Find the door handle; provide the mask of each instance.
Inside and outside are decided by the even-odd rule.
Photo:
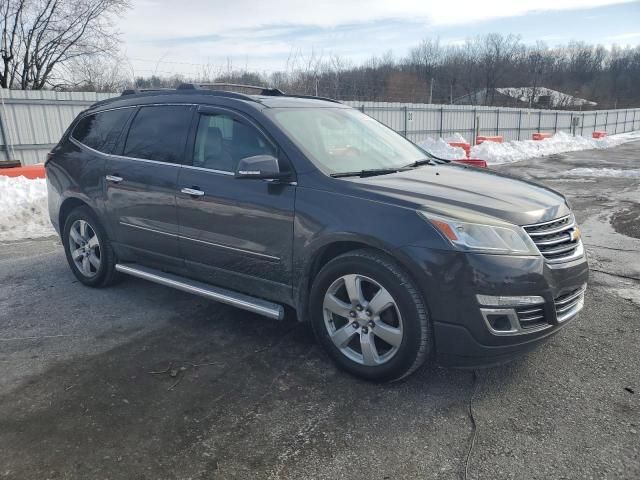
[[[189,195],[193,197],[201,197],[205,195],[205,192],[194,188],[182,188],[180,192]]]
[[[113,183],[119,183],[123,181],[123,178],[119,176],[115,175],[106,175],[106,180]]]

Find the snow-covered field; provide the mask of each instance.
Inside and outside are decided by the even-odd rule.
[[[471,147],[471,158],[486,160],[488,164],[493,165],[515,162],[533,158],[573,151],[610,148],[631,141],[640,140],[640,131],[635,131],[622,134],[613,135],[600,139],[595,139],[578,136],[573,136],[563,132],[558,132],[550,138],[539,141],[528,140],[520,141],[512,141],[503,143],[487,142]],[[437,157],[448,159],[464,158],[463,149],[449,146],[445,140],[426,139],[418,144]],[[457,133],[456,135],[446,141],[466,141]]]
[[[23,177],[15,178],[0,176],[0,241],[10,241],[28,238],[36,238],[55,234],[48,215],[46,180],[42,179],[30,180]]]

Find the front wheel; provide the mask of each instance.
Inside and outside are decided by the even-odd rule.
[[[339,366],[353,374],[367,379],[381,381],[395,381],[407,376],[424,363],[430,352],[430,328],[425,304],[410,276],[391,258],[377,251],[359,250],[341,255],[327,263],[318,274],[312,286],[310,307],[314,331],[320,343]]]

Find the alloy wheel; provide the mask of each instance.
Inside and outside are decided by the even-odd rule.
[[[101,261],[101,250],[98,237],[94,229],[87,221],[79,219],[72,224],[69,233],[69,244],[71,257],[76,267],[81,274],[88,278],[94,277],[97,273],[100,267]]]
[[[333,282],[325,294],[323,305],[324,323],[330,338],[343,355],[359,364],[367,366],[379,366],[389,361],[398,351],[403,339],[403,328],[401,315],[396,302],[388,290],[371,278],[356,274],[348,274],[340,277]]]

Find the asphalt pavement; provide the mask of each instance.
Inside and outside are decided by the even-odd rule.
[[[577,167],[640,168],[640,141],[604,151],[586,151],[537,159],[495,168],[554,187],[568,196],[583,230],[592,272],[584,310],[578,319],[535,351],[505,366],[473,371],[427,366],[400,384],[382,385],[363,382],[337,370],[315,343],[309,328],[290,319],[280,323],[133,278],[107,289],[89,289],[79,284],[68,269],[61,245],[55,237],[0,245],[0,479],[455,479],[467,477],[471,479],[640,479],[640,198],[640,178],[596,178],[568,176],[567,171]]]

